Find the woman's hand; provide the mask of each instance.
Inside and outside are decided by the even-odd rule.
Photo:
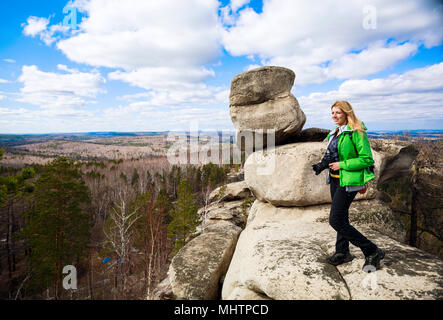
[[[329,164],[329,168],[330,168],[335,171],[339,170],[340,166],[339,168],[339,162],[334,162]]]

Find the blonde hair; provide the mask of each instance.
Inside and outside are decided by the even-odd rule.
[[[358,131],[363,134],[365,130],[363,127],[362,123],[356,116],[352,107],[350,103],[346,101],[336,101],[331,107],[331,108],[336,107],[340,108],[345,114],[347,118],[347,121],[349,125],[352,130]]]

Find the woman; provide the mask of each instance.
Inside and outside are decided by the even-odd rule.
[[[312,166],[317,176],[323,170],[329,167],[326,184],[330,184],[330,191],[332,201],[329,222],[337,233],[336,248],[334,255],[328,258],[329,263],[336,266],[354,260],[349,250],[349,242],[361,249],[365,257],[365,262],[362,270],[369,272],[378,269],[380,260],[384,258],[385,252],[379,248],[364,236],[350,224],[348,210],[358,191],[364,188],[366,183],[376,177],[368,168],[373,164],[373,160],[365,125],[356,117],[351,105],[345,101],[336,101],[331,108],[333,121],[336,123],[337,127],[327,135],[328,145],[326,153],[321,162]]]

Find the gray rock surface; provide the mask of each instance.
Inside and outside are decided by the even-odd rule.
[[[218,201],[230,201],[243,199],[247,197],[247,196],[252,197],[252,195],[245,181],[241,181],[237,182],[231,183],[221,186],[212,191],[209,196],[209,202]]]
[[[410,142],[386,139],[374,141],[372,143],[373,148],[379,150],[384,153],[385,157],[384,158],[382,174],[378,181],[379,185],[393,178],[401,176],[409,173],[411,169],[414,160],[420,151],[412,144]]]
[[[230,96],[230,106],[240,106],[258,104],[273,99],[286,96],[289,94],[294,82],[295,76],[294,72],[291,70],[286,68],[271,66],[265,66],[242,73],[234,77],[231,83]]]
[[[301,109],[297,100],[292,94],[288,94],[287,96],[257,104],[241,106],[231,106],[230,111],[231,119],[236,129],[236,143],[239,149],[244,150],[252,149],[253,150],[258,150],[265,147],[270,144],[267,140],[269,135],[269,139],[275,139],[274,145],[278,145],[288,137],[297,134],[302,128],[306,120],[306,116]],[[242,137],[249,137],[251,134],[253,141],[249,138],[247,142],[242,143]]]
[[[214,202],[205,207],[203,207],[198,210],[198,214],[201,218],[202,222],[200,226],[197,228],[197,232],[201,232],[201,230],[205,229],[209,225],[221,221],[225,221],[230,223],[235,226],[244,227],[246,222],[245,218],[242,212],[241,204],[242,204],[244,200],[233,200],[235,201],[221,202]]]
[[[244,172],[243,168],[239,168],[238,171],[239,172],[232,172],[228,173],[227,178],[228,183],[238,182],[240,181],[244,181]]]
[[[240,236],[223,285],[222,299],[249,299],[259,296],[263,298],[284,300],[315,299],[327,300],[334,299],[443,299],[443,262],[434,256],[418,249],[405,245],[363,225],[354,224],[360,231],[386,251],[386,257],[381,263],[381,269],[371,273],[362,272],[364,257],[360,250],[351,245],[351,253],[356,257],[352,262],[335,267],[326,263],[326,258],[334,253],[336,233],[325,221],[330,209],[330,205],[321,205],[305,207],[278,207],[256,200],[250,212],[247,226]]]
[[[204,233],[193,239],[182,248],[173,258],[168,271],[168,275],[172,290],[175,299],[202,300],[218,299],[219,281],[225,273],[228,267],[234,250],[238,235],[241,229],[237,227],[239,232],[210,232]]]

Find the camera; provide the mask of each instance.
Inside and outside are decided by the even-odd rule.
[[[329,152],[327,152],[321,161],[321,162],[312,165],[313,170],[314,170],[316,175],[319,175],[324,169],[328,168],[330,163],[334,162],[334,160],[331,156]]]

